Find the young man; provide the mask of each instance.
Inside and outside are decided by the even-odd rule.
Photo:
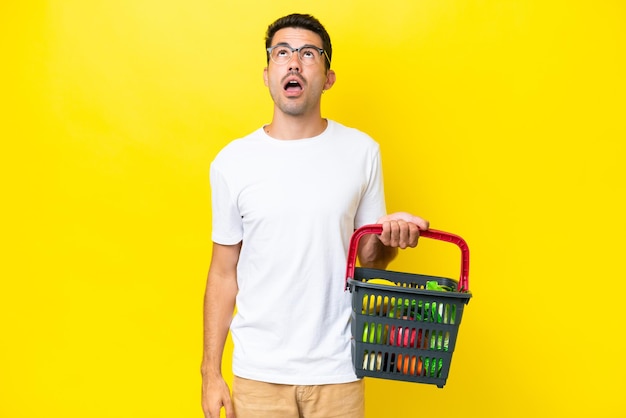
[[[234,141],[220,152],[211,165],[213,247],[205,297],[202,407],[207,418],[218,418],[222,407],[228,418],[276,418],[320,417],[364,418],[363,381],[356,377],[351,361],[350,293],[344,291],[347,250],[352,232],[363,224],[378,223],[383,224],[383,234],[363,236],[359,250],[359,261],[363,266],[383,268],[396,256],[397,248],[416,247],[420,230],[429,229],[427,220],[402,212],[386,215],[379,146],[366,134],[321,117],[321,94],[333,86],[336,75],[330,68],[332,48],[329,36],[319,21],[308,15],[293,14],[279,19],[268,27],[266,39],[268,58],[263,77],[274,103],[273,121],[245,137]],[[222,353],[229,328],[234,342],[232,398],[221,372]]]

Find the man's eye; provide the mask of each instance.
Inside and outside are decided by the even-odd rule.
[[[305,49],[301,51],[301,53],[303,58],[308,58],[310,59],[315,58],[315,54],[314,50],[310,49]]]
[[[276,56],[283,57],[287,56],[289,55],[289,51],[286,49],[278,49],[276,52]]]

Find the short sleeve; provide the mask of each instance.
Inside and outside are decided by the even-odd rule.
[[[236,204],[236,197],[232,195],[231,191],[225,178],[213,162],[210,168],[210,176],[212,207],[212,240],[218,244],[229,245],[233,245],[239,243],[243,237],[243,229],[241,217],[239,210]]]
[[[380,153],[377,146],[376,150],[373,154],[370,163],[368,179],[367,185],[358,208],[355,219],[355,229],[367,224],[375,223],[378,219],[386,214],[386,206],[383,181],[382,166]]]

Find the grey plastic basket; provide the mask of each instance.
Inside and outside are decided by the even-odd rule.
[[[457,235],[435,230],[421,231],[419,236],[456,243],[461,250],[461,275],[458,281],[448,278],[376,269],[355,267],[358,242],[363,235],[382,233],[382,225],[367,225],[354,232],[350,244],[346,277],[346,287],[352,294],[352,354],[355,371],[358,377],[370,377],[436,385],[442,389],[447,380],[464,308],[472,296],[469,290],[469,249],[465,241]],[[426,289],[429,281],[449,289],[448,291]],[[373,278],[391,281],[395,286],[366,282]]]

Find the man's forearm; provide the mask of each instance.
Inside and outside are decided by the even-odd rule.
[[[394,247],[385,246],[376,235],[366,235],[361,238],[358,254],[361,266],[369,268],[385,269],[388,265],[397,255],[398,249]]]
[[[233,286],[234,280],[224,280],[209,276],[204,301],[204,347],[202,365],[202,371],[203,375],[214,375],[221,374],[221,364],[224,347],[235,306],[236,286]]]

